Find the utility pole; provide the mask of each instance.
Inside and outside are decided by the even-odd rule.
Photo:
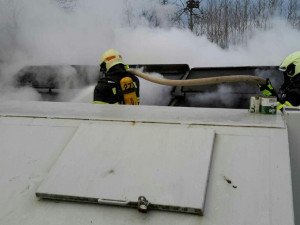
[[[189,28],[192,32],[194,28],[193,16],[195,15],[193,11],[193,9],[195,9],[199,8],[200,2],[199,4],[199,0],[188,0],[186,3],[186,11],[190,12],[189,13]]]

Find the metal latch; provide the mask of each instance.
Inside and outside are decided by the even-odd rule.
[[[139,196],[138,199],[138,208],[139,212],[146,213],[147,213],[148,207],[150,203],[144,196]]]

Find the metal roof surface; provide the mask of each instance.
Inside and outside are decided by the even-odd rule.
[[[229,126],[271,127],[281,128],[285,127],[285,125],[281,114],[274,115],[252,114],[244,109],[223,109],[184,107],[144,106],[109,105],[73,103],[59,102],[22,102],[9,101],[5,102],[0,102],[0,115],[5,116],[13,116],[49,118],[72,119],[104,120],[108,121],[113,120],[124,121],[147,122],[167,123],[188,124],[216,125]]]
[[[80,126],[51,170],[49,176],[37,190],[37,195],[42,198],[60,200],[70,200],[83,202],[98,203],[131,207],[137,207],[139,197],[143,196],[151,203],[148,208],[203,215],[204,202],[215,134],[213,129],[185,126],[173,124],[160,124],[154,123],[150,124],[140,123],[133,124],[127,123],[98,122],[94,124],[84,124]]]
[[[300,153],[299,149],[300,143],[300,107],[296,108],[295,107],[291,108],[287,107],[284,112],[287,125],[288,129],[289,147],[290,151],[291,163],[292,172],[293,194],[294,209],[295,217],[295,224],[299,224],[300,222],[300,167],[299,163],[300,159]]]
[[[46,224],[108,224],[112,225],[127,224],[201,224],[205,225],[246,224],[279,224],[294,224],[293,213],[290,160],[289,155],[287,129],[281,115],[269,115],[251,114],[246,110],[191,108],[143,106],[134,107],[130,106],[99,105],[87,104],[41,102],[0,102],[0,111],[0,224],[23,224],[27,225]],[[89,125],[96,126],[104,122],[113,124],[117,127],[126,124],[142,124],[145,129],[149,126],[155,124],[162,126],[173,124],[184,129],[191,128],[200,128],[211,129],[215,130],[215,137],[207,187],[205,198],[204,216],[200,216],[152,210],[145,214],[140,213],[136,210],[119,207],[112,207],[93,204],[49,201],[38,199],[35,194],[42,182],[46,180],[51,170],[61,156],[81,125]],[[167,136],[165,141],[172,143],[176,136]],[[174,185],[173,189],[178,189],[181,185]],[[180,159],[180,150],[176,150]],[[174,175],[178,167],[174,166]],[[155,168],[155,161],[151,166]],[[185,174],[189,178],[189,171]],[[162,136],[166,135],[161,131]]]

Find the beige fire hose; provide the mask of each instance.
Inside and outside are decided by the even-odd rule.
[[[201,85],[216,84],[232,82],[239,82],[254,83],[262,85],[262,84],[266,84],[266,80],[262,78],[251,75],[234,75],[224,76],[205,78],[194,79],[184,80],[173,80],[154,77],[133,69],[129,69],[128,72],[151,82],[152,82],[163,85],[176,86],[196,86]]]

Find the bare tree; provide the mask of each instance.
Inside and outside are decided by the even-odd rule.
[[[124,0],[123,16],[124,20],[123,18],[123,23],[124,23],[130,27],[134,26],[133,25],[133,22],[134,18],[132,5],[131,5],[130,1],[126,0]]]
[[[290,23],[295,27],[300,28],[300,21],[299,8],[300,2],[299,4],[298,0],[289,0],[288,5],[288,13],[287,18]]]
[[[71,11],[76,7],[77,1],[78,0],[56,0],[61,8],[62,8],[67,11]]]
[[[200,22],[200,17],[201,19],[200,12],[200,5],[202,0],[186,0],[185,2],[181,0],[180,1],[178,4],[176,1],[176,4],[179,9],[176,14],[175,19],[181,26],[185,27],[186,21],[188,28],[192,31],[194,31],[195,21]]]
[[[146,19],[149,23],[151,25],[154,27],[158,27],[160,26],[160,22],[157,16],[157,14],[155,10],[151,9],[149,10],[142,10],[142,12],[140,16]]]
[[[0,1],[0,47],[1,45],[0,52],[0,61],[9,61],[12,56],[13,55],[15,50],[19,48],[19,43],[18,39],[19,29],[20,16],[22,9],[16,2],[15,0],[2,0],[4,1]]]
[[[270,25],[270,19],[279,15],[286,18],[294,27],[300,29],[300,4],[299,0],[216,0],[203,0],[199,1],[199,6],[196,1],[186,0],[176,0],[175,4],[179,8],[173,20],[183,28],[188,28],[197,35],[206,35],[208,39],[226,49],[231,44],[235,44],[243,42],[251,35],[251,31],[257,28],[262,29],[269,29]]]

